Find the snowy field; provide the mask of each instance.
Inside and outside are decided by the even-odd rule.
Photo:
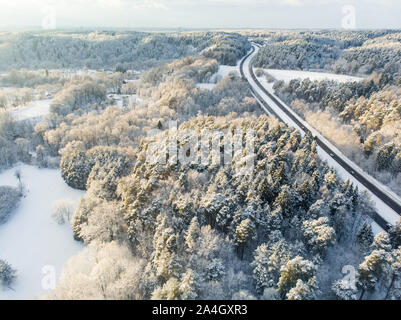
[[[313,81],[332,80],[342,83],[350,82],[359,81],[363,80],[363,78],[353,76],[336,74],[319,72],[314,72],[294,70],[289,70],[267,69],[263,69],[267,72],[277,80],[281,80],[287,83],[294,79],[299,79],[303,80],[308,78]]]
[[[386,221],[394,225],[399,219],[399,215],[394,210],[387,206],[384,202],[371,192],[355,178],[351,175],[341,166],[328,155],[322,148],[318,147],[318,153],[321,159],[327,161],[329,165],[335,168],[338,174],[344,181],[349,179],[358,187],[360,191],[367,191],[375,205],[376,209]],[[341,154],[345,158],[341,151],[326,139],[316,130],[308,125],[306,127],[323,141],[330,146],[332,150],[335,150],[337,154]],[[274,94],[273,83],[267,83],[264,77],[257,78],[262,85],[284,105],[290,110],[291,110],[283,101]],[[278,106],[275,111],[286,123],[302,131]],[[396,198],[397,197],[389,188],[374,180],[374,184],[378,185],[389,194]],[[275,103],[271,99],[258,89],[257,88],[259,94],[260,94],[264,97],[266,102],[271,106],[275,106]],[[374,179],[358,167],[357,166],[359,172],[369,180]],[[375,222],[373,226],[375,232],[382,230]]]
[[[239,74],[240,73],[239,69],[239,65],[240,65],[242,59],[241,59],[237,61],[237,65],[235,66],[223,65],[219,65],[218,72],[213,75],[212,76],[209,83],[197,83],[196,85],[197,87],[202,89],[211,90],[214,88],[215,84],[219,82],[222,78],[226,77],[230,72],[235,71]]]
[[[17,180],[14,174],[17,169],[21,171],[21,179],[25,187],[26,195],[21,201],[8,222],[0,226],[0,258],[9,262],[17,271],[17,278],[12,287],[15,291],[11,290],[0,290],[0,299],[38,299],[48,292],[42,285],[49,273],[44,272],[47,265],[54,270],[57,278],[59,276],[63,265],[68,259],[82,249],[82,244],[74,240],[70,225],[59,225],[51,218],[53,202],[60,199],[71,199],[77,203],[84,192],[72,189],[65,184],[61,177],[59,170],[49,169],[41,169],[27,165],[20,165],[0,173],[0,185],[18,186]]]
[[[50,110],[50,105],[52,101],[52,99],[44,99],[46,100],[41,100],[33,101],[26,106],[22,107],[19,107],[13,110],[12,113],[16,119],[20,121],[29,119],[42,117],[49,114]]]

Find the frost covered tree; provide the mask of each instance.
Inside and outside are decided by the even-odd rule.
[[[392,246],[397,249],[400,245],[401,247],[401,218],[396,224],[396,225],[391,228],[390,229],[388,232]]]
[[[196,275],[193,271],[192,269],[188,269],[182,276],[182,281],[181,279],[180,287],[181,299],[186,300],[193,300],[197,298],[198,296],[198,292],[197,294],[199,284],[197,282]]]
[[[363,253],[368,253],[369,249],[373,242],[374,238],[374,237],[371,225],[367,222],[364,222],[364,223],[357,233],[357,241],[361,248]]]
[[[269,256],[270,256],[267,244],[261,244],[255,251],[255,257],[252,263],[253,271],[253,280],[254,280],[257,292],[263,292],[265,288],[269,287],[271,285],[270,281],[271,277],[269,267]]]
[[[79,253],[68,261],[64,266],[56,289],[49,294],[46,298],[61,300],[103,299],[110,300],[134,300],[143,299],[145,294],[140,284],[144,276],[144,260],[133,256],[128,248],[115,242],[103,243],[94,241]]]
[[[9,263],[4,260],[0,259],[0,283],[2,287],[6,288],[10,288],[10,287],[15,280],[16,278],[17,271],[14,269],[12,267]]]
[[[180,284],[177,278],[173,277],[171,277],[164,283],[162,287],[157,287],[153,293],[152,294],[152,299],[155,300],[178,300],[181,298],[180,291]]]
[[[235,231],[235,236],[236,242],[238,246],[238,251],[241,258],[242,259],[243,259],[244,251],[247,244],[254,238],[255,234],[255,226],[253,222],[248,218],[246,219],[241,221],[241,222],[237,227]]]
[[[308,220],[303,222],[304,236],[309,247],[313,250],[323,255],[328,246],[335,244],[335,231],[332,227],[328,225],[329,221],[328,217],[322,217],[316,220]]]
[[[60,165],[62,176],[66,183],[70,186],[77,189],[84,190],[86,189],[86,183],[93,165],[90,162],[85,152],[80,151],[76,151],[71,154],[65,155],[62,159]]]
[[[401,299],[401,247],[397,247],[399,248],[395,250],[392,253],[392,257],[390,271],[390,279],[386,292],[386,296],[385,294],[384,300],[389,299],[389,298],[397,300]]]
[[[82,222],[79,227],[79,235],[84,241],[88,243],[95,240],[102,242],[121,241],[125,240],[123,228],[125,227],[124,216],[120,208],[115,202],[102,202],[94,207],[88,215],[85,221]],[[82,204],[79,209],[82,210]]]
[[[389,269],[390,258],[389,253],[382,249],[374,249],[365,259],[359,266],[357,282],[357,286],[361,291],[360,295],[359,300],[362,300],[367,292],[373,292],[375,289],[377,284],[388,275]]]
[[[197,241],[200,235],[200,230],[199,225],[197,219],[197,217],[194,217],[191,221],[190,225],[187,231],[187,233],[185,239],[185,243],[187,247],[188,252],[192,253],[196,251],[196,249]]]
[[[63,224],[67,222],[70,223],[73,214],[75,209],[75,202],[69,199],[60,199],[55,201],[52,205],[52,217],[59,225]]]
[[[316,297],[318,288],[317,283],[316,277],[313,277],[310,279],[305,283],[302,279],[298,279],[295,287],[291,288],[289,292],[287,293],[286,298],[289,300],[314,300]]]
[[[167,221],[167,217],[161,214],[157,218],[157,225],[153,240],[154,249],[152,261],[154,267],[157,275],[163,279],[168,279],[173,276],[178,276],[181,268],[177,252],[177,236],[174,232],[172,228],[168,226]]]
[[[12,212],[16,207],[19,201],[21,196],[20,192],[16,189],[11,187],[5,186],[0,186],[0,225],[6,222],[9,218]]]
[[[335,282],[334,282],[332,286],[332,290],[336,297],[341,300],[357,300],[358,298],[358,291],[356,287],[351,285],[348,280],[341,279]]]
[[[125,153],[123,149],[112,147],[103,147],[97,146],[85,152],[81,150],[75,150],[70,153],[65,153],[61,160],[60,166],[63,178],[68,185],[76,189],[85,190],[90,186],[91,182],[97,180],[100,185],[99,195],[109,200],[114,199],[117,186],[117,180],[128,173],[130,166],[130,160]]]
[[[278,284],[278,289],[282,297],[288,297],[287,295],[291,289],[295,290],[294,295],[297,289],[293,289],[297,287],[298,280],[301,280],[300,287],[299,289],[302,290],[302,287],[312,279],[310,283],[311,288],[315,283],[313,279],[315,276],[316,270],[316,266],[310,261],[306,260],[299,256],[289,261],[286,265],[281,268],[280,277]]]

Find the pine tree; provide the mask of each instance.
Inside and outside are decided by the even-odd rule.
[[[390,278],[390,282],[388,286],[384,300],[388,300],[387,299],[392,296],[393,299],[401,299],[401,247],[397,247],[399,248],[395,250],[392,253],[392,261],[390,273],[391,274]],[[398,285],[395,284],[398,283]]]
[[[389,254],[385,250],[381,249],[374,249],[369,256],[365,257],[365,260],[359,266],[358,272],[357,287],[362,291],[358,300],[362,300],[366,292],[373,292],[377,284],[380,280],[388,275],[389,261]]]
[[[67,154],[63,156],[60,163],[60,167],[63,179],[70,187],[82,190],[86,190],[86,185],[90,172],[92,168],[93,164],[91,164],[85,152],[80,151],[76,151],[71,154]]]
[[[337,185],[337,178],[336,173],[332,170],[331,170],[324,176],[324,180],[329,190],[334,190]]]
[[[194,217],[191,222],[189,227],[185,238],[185,242],[187,249],[188,253],[193,253],[196,249],[197,241],[199,237],[200,233],[200,230],[198,222],[197,217]]]
[[[244,252],[245,248],[248,243],[255,235],[255,226],[253,222],[248,218],[246,219],[241,221],[241,222],[237,227],[235,233],[235,239],[238,246],[239,252],[241,259],[243,259]]]
[[[284,217],[288,218],[292,217],[293,213],[293,193],[290,187],[286,185],[285,185],[283,186],[282,186],[281,190],[274,203],[275,208],[276,207],[280,207],[282,211]]]
[[[396,225],[391,228],[390,229],[388,232],[392,246],[394,247],[392,248],[399,248],[397,247],[401,246],[401,218],[396,224]]]
[[[255,251],[255,255],[254,260],[251,265],[253,268],[253,278],[257,292],[261,294],[265,288],[269,286],[270,275],[269,264],[269,251],[266,244],[261,244]]]
[[[154,249],[152,262],[154,267],[156,271],[156,275],[163,279],[167,279],[173,276],[178,277],[181,266],[179,262],[178,256],[176,251],[177,249],[177,235],[174,233],[172,228],[167,225],[167,217],[160,214],[157,218],[157,225],[153,240]]]
[[[285,297],[289,300],[312,300],[316,299],[316,295],[318,290],[317,280],[316,277],[311,277],[313,278],[309,279],[306,283],[300,279],[298,279],[295,287],[290,289],[290,290]]]
[[[322,217],[316,220],[308,220],[303,222],[304,236],[309,247],[316,252],[317,252],[323,255],[327,247],[334,244],[336,235],[335,231],[332,227],[328,225],[329,221],[328,217]]]
[[[211,262],[207,264],[205,268],[205,272],[204,276],[206,280],[211,281],[220,281],[226,273],[225,267],[223,264],[222,260],[218,258],[214,258]]]
[[[357,240],[359,245],[360,245],[362,252],[366,254],[369,250],[373,242],[374,238],[373,232],[370,223],[369,223],[365,221],[357,233]]]
[[[179,282],[176,277],[172,277],[161,287],[157,287],[154,291],[152,295],[152,300],[177,300],[181,299],[180,290],[180,286]]]
[[[188,269],[182,276],[182,281],[181,279],[180,287],[181,299],[186,300],[193,300],[197,298],[198,296],[197,292],[199,284],[197,283],[195,274],[192,269]]]
[[[358,291],[356,287],[354,286],[350,286],[350,284],[348,280],[341,279],[333,283],[332,288],[333,293],[335,294],[338,299],[343,300],[357,300],[358,298]]]

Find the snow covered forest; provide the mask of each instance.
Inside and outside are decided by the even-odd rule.
[[[325,70],[331,72],[364,76],[364,81],[341,83],[326,80],[316,81],[295,79],[286,83],[278,81],[273,85],[276,93],[311,124],[333,142],[362,168],[396,192],[401,196],[401,97],[401,33],[394,31],[367,31],[365,32],[327,32],[305,33],[299,32],[279,33],[267,40],[269,44],[261,49],[255,61],[255,65],[266,68],[314,70]]]
[[[265,33],[261,32],[255,35],[259,41],[266,41],[269,45],[262,48],[255,60],[255,67],[277,69],[308,70],[326,70],[335,73],[368,75],[375,71],[381,71],[390,76],[400,72],[399,62],[401,54],[401,34],[396,30],[376,31],[273,31]]]
[[[263,112],[237,67],[239,61],[251,48],[251,39],[265,44],[256,57],[255,66],[262,68],[320,70],[364,76],[364,80],[357,82],[314,81],[308,80],[277,81],[273,84],[277,94],[327,137],[333,140],[362,167],[401,194],[401,114],[400,63],[401,33],[389,31],[306,31],[141,33],[116,31],[76,32],[1,32],[0,40],[0,110],[0,172],[22,163],[40,168],[56,168],[67,186],[84,192],[76,208],[71,200],[49,203],[57,223],[70,223],[74,239],[84,247],[65,263],[56,287],[45,294],[46,299],[236,299],[298,300],[331,299],[347,300],[370,299],[401,300],[401,221],[387,232],[374,234],[371,225],[373,208],[371,199],[348,181],[341,180],[334,169],[318,157],[316,141]],[[201,148],[192,149],[187,132],[221,132],[227,135],[240,131],[240,145],[245,144],[245,132],[254,131],[254,154],[252,170],[245,175],[236,174],[243,167],[242,154],[234,154],[228,166],[223,160],[230,150],[221,138],[217,139],[217,162],[187,164],[177,155],[200,156]],[[23,176],[17,171],[18,188],[3,185],[0,174],[0,230],[13,216],[26,195]],[[11,290],[20,273],[0,252],[0,290]],[[21,120],[16,115],[35,108],[34,102],[46,103],[45,113]],[[171,134],[176,134],[178,150],[171,159],[166,138]],[[355,271],[354,286],[344,280],[344,268]],[[222,65],[232,71],[221,77]],[[162,155],[168,161],[148,162]],[[198,84],[213,84],[204,89]]]
[[[150,33],[105,31],[89,32],[69,32],[44,31],[40,32],[28,32],[20,33],[4,32],[0,33],[0,54],[1,58],[0,65],[0,70],[6,70],[10,68],[45,69],[80,68],[97,69],[136,70],[150,67],[166,61],[200,53],[207,57],[216,59],[223,64],[231,65],[236,63],[237,59],[244,54],[249,45],[245,37],[235,34],[207,32],[203,33]]]

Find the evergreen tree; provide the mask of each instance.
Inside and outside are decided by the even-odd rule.
[[[317,289],[318,291],[317,281],[316,277],[313,277],[306,282],[306,283],[300,279],[298,279],[295,287],[290,289],[290,290],[285,297],[289,300],[312,300],[316,299]]]
[[[259,293],[263,293],[264,289],[269,286],[270,275],[269,264],[269,252],[266,244],[261,244],[255,251],[255,256],[251,266],[253,267],[253,278],[257,292]]]
[[[341,279],[335,282],[334,282],[332,286],[332,290],[336,297],[341,300],[357,300],[358,298],[358,291],[356,287],[351,286],[348,280]]]
[[[369,250],[373,242],[374,238],[374,237],[371,225],[367,222],[366,223],[366,220],[357,233],[357,240],[359,245],[360,245],[362,252],[366,254]]]
[[[328,246],[335,244],[335,235],[336,237],[335,231],[332,227],[328,225],[329,221],[328,217],[322,217],[316,220],[308,220],[303,222],[304,236],[307,243],[310,248],[314,251],[319,253],[323,255]]]
[[[198,290],[198,285],[196,279],[196,277],[192,269],[188,269],[182,276],[182,279],[180,284],[180,288],[181,298],[184,300],[193,300],[197,298],[198,296],[197,292]]]
[[[389,254],[385,250],[381,249],[374,249],[369,256],[365,257],[364,262],[359,265],[358,273],[357,286],[361,291],[359,299],[362,300],[366,292],[373,292],[375,289],[378,282],[383,278],[385,278],[389,271]]]
[[[401,299],[401,247],[397,247],[399,248],[395,250],[392,253],[392,261],[390,273],[390,281],[384,298],[385,300],[391,297],[393,299],[397,300]]]
[[[396,224],[396,225],[391,228],[390,229],[388,232],[392,246],[394,247],[392,248],[399,248],[397,247],[401,246],[401,218]]]
[[[0,284],[5,288],[10,288],[10,287],[15,280],[16,278],[17,270],[13,269],[11,265],[4,260],[0,260]]]
[[[187,250],[192,253],[196,248],[197,241],[199,237],[200,233],[200,230],[197,217],[194,217],[191,221],[190,225],[187,232],[185,239],[185,243],[187,247]]]

